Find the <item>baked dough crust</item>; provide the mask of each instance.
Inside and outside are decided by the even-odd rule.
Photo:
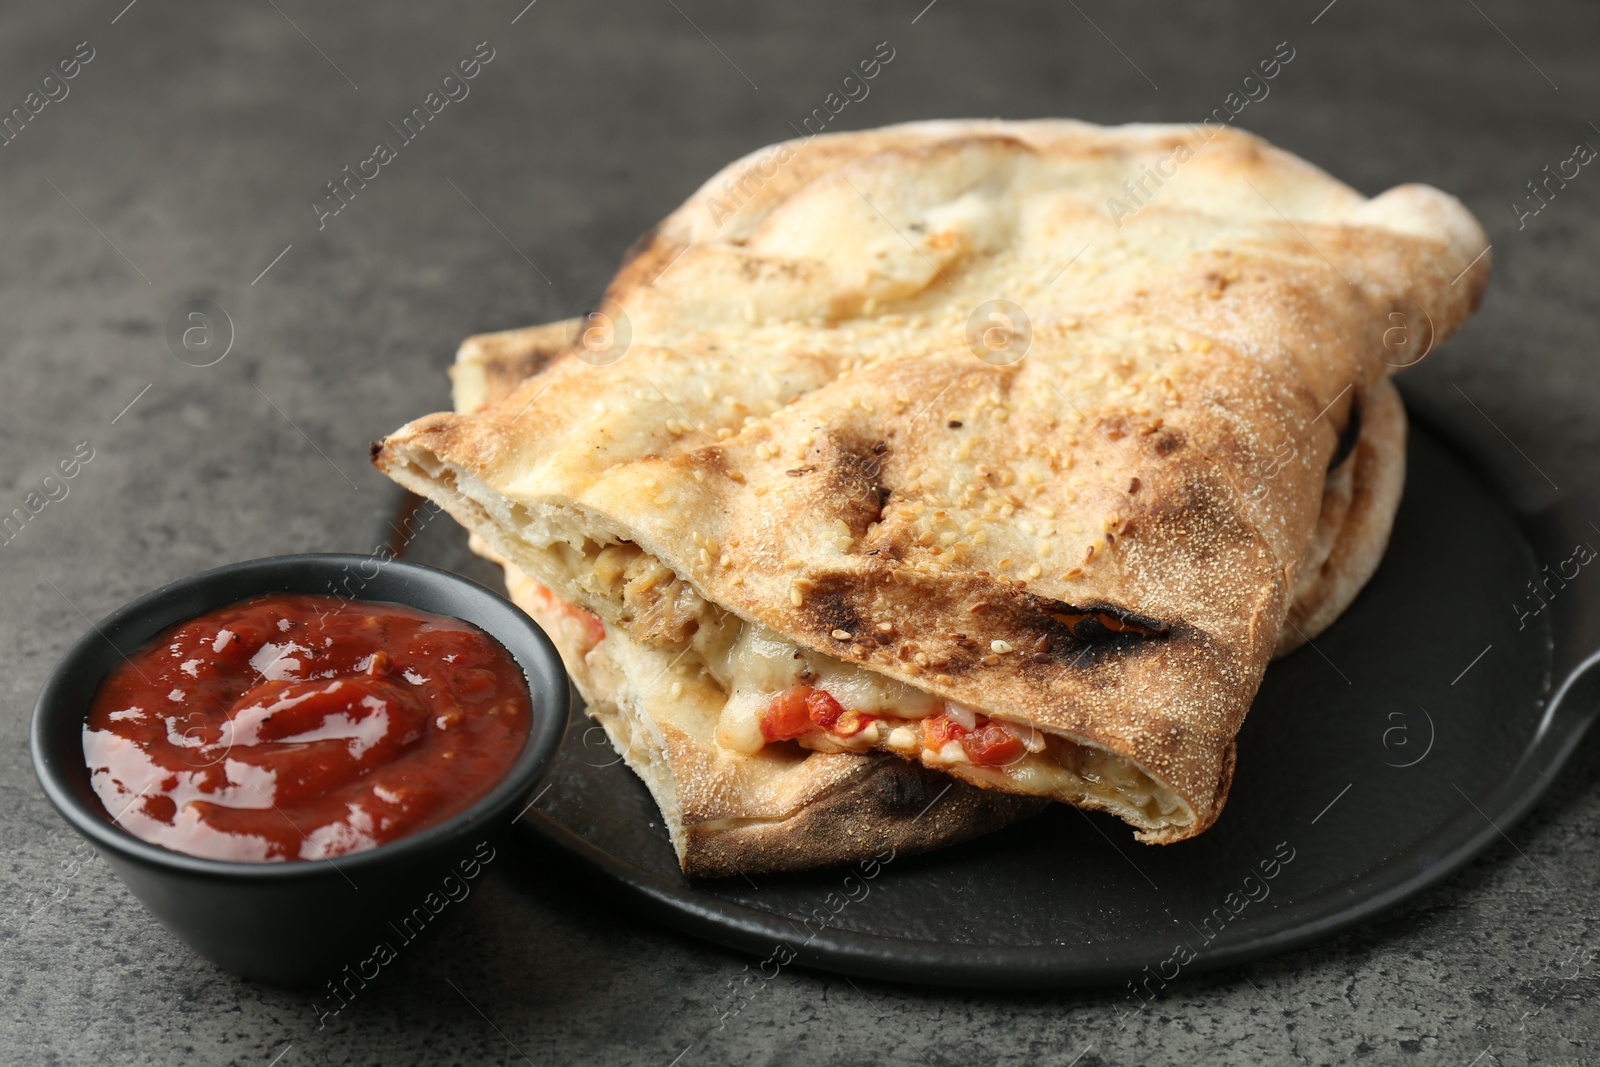
[[[1341,615],[1376,571],[1387,545],[1405,482],[1406,415],[1400,395],[1392,380],[1383,379],[1362,406],[1361,432],[1350,455],[1327,479],[1318,524],[1300,572],[1295,598],[1279,634],[1274,656],[1282,656],[1319,635]]]
[[[800,870],[865,860],[892,848],[896,854],[911,854],[968,840],[1042,810],[1046,800],[981,790],[913,763],[887,755],[782,750],[748,757],[726,752],[715,745],[714,732],[722,699],[688,669],[676,674],[669,656],[645,649],[625,633],[614,630],[596,644],[591,629],[474,534],[472,550],[504,568],[508,595],[550,635],[590,715],[604,730],[613,748],[651,790],[685,874],[703,878]],[[565,348],[582,320],[572,319],[543,326],[472,337],[461,345],[451,372],[456,410],[470,413],[495,403]]]
[[[804,646],[1121,761],[1160,794],[1144,808],[1101,794],[1059,798],[1121,815],[1149,842],[1181,841],[1215,822],[1232,776],[1234,737],[1296,603],[1313,630],[1349,600],[1381,548],[1384,451],[1362,430],[1352,471],[1347,521],[1319,541],[1331,462],[1359,403],[1383,410],[1385,365],[1369,324],[1404,302],[1426,308],[1441,341],[1475,308],[1489,276],[1483,231],[1456,199],[1424,186],[1401,186],[1371,200],[1243,131],[1046,121],[921,123],[793,143],[774,172],[772,149],[729,166],[658,227],[614,279],[606,299],[629,317],[632,349],[603,367],[572,348],[499,406],[473,416],[427,415],[384,440],[374,461],[395,480],[434,499],[524,570],[621,626],[629,623],[626,603],[580,582],[594,554],[624,543],[660,562],[687,593]],[[1178,160],[1181,170],[1129,221],[1104,210],[1126,180]],[[1074,621],[1100,612],[1122,621],[1114,632],[1084,634]],[[996,790],[1024,786],[958,766],[949,772]]]

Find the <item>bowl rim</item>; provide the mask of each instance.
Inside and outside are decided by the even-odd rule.
[[[35,773],[46,796],[66,820],[93,844],[126,859],[192,876],[290,882],[332,877],[327,867],[343,875],[419,857],[460,836],[531,789],[548,769],[571,713],[568,675],[551,640],[531,617],[494,591],[452,572],[391,557],[349,553],[308,553],[271,556],[231,563],[177,579],[129,601],[92,625],[53,665],[36,699],[28,736]],[[351,565],[373,565],[422,582],[424,588],[447,587],[476,602],[486,615],[502,615],[497,624],[466,620],[501,646],[521,667],[536,716],[541,703],[547,713],[535,720],[515,762],[487,794],[442,822],[369,849],[315,861],[269,861],[223,860],[191,855],[145,841],[116,824],[97,798],[92,805],[79,796],[71,785],[72,763],[49,758],[47,732],[63,715],[83,720],[88,706],[75,706],[64,692],[75,671],[84,669],[108,644],[123,656],[123,648],[106,635],[128,625],[150,630],[137,644],[145,644],[166,629],[211,610],[255,596],[284,591],[271,584],[287,575],[342,572]],[[437,615],[449,615],[402,599],[369,593],[366,588],[338,599],[396,604]],[[193,594],[198,587],[207,606],[172,614],[178,593]],[[152,628],[139,625],[152,616],[164,619]],[[96,693],[106,674],[100,672],[91,691]],[[255,590],[239,591],[241,578]]]

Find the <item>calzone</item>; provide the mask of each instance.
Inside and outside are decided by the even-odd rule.
[[[929,122],[812,138],[763,149],[725,168],[639,242],[570,344],[496,406],[419,418],[374,447],[374,462],[393,479],[440,504],[562,606],[591,615],[636,650],[684,666],[715,708],[714,744],[729,759],[884,753],[994,793],[1051,799],[1118,815],[1150,844],[1188,839],[1217,820],[1233,777],[1236,735],[1271,657],[1317,635],[1353,599],[1380,559],[1403,482],[1404,413],[1388,375],[1447,337],[1479,302],[1490,270],[1483,230],[1457,200],[1426,186],[1404,185],[1369,199],[1305,162],[1237,129],[1044,121]]]

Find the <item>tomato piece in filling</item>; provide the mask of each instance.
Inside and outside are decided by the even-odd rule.
[[[599,644],[605,635],[604,623],[599,617],[556,596],[552,590],[542,584],[529,580],[532,597],[547,610],[558,613],[575,622],[581,627],[586,639],[584,646],[585,651]]]
[[[944,715],[933,715],[921,720],[921,739],[923,747],[928,750],[937,751],[950,741],[959,741],[966,732],[962,726]]]
[[[806,704],[810,721],[825,730],[833,731],[842,718],[847,715],[844,708],[826,690],[812,689],[806,698]]]
[[[763,739],[769,742],[792,739],[801,736],[814,728],[807,699],[815,692],[811,687],[801,685],[784,691],[775,696],[762,714],[760,721],[760,727]]]
[[[842,738],[854,737],[877,717],[847,710],[828,692],[801,684],[775,696],[761,717],[760,726],[763,738],[767,741],[794,739],[819,728]]]
[[[923,748],[939,752],[950,740],[958,743],[971,763],[982,766],[1002,766],[1014,763],[1027,752],[1024,743],[999,725],[981,715],[976,716],[974,729],[970,730],[944,715],[936,715],[922,720],[921,728]]]
[[[974,730],[959,739],[962,749],[974,764],[986,766],[1009,765],[1022,757],[1026,750],[1023,742],[999,725],[990,721],[981,721]]]

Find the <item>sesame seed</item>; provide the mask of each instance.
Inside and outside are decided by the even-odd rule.
[[[847,641],[852,639],[851,633],[845,630],[839,629],[832,630],[831,636],[836,640],[843,641]]]
[[[1013,647],[1010,643],[1003,640],[994,640],[990,642],[991,651],[997,654],[1006,654],[1013,651]]]

